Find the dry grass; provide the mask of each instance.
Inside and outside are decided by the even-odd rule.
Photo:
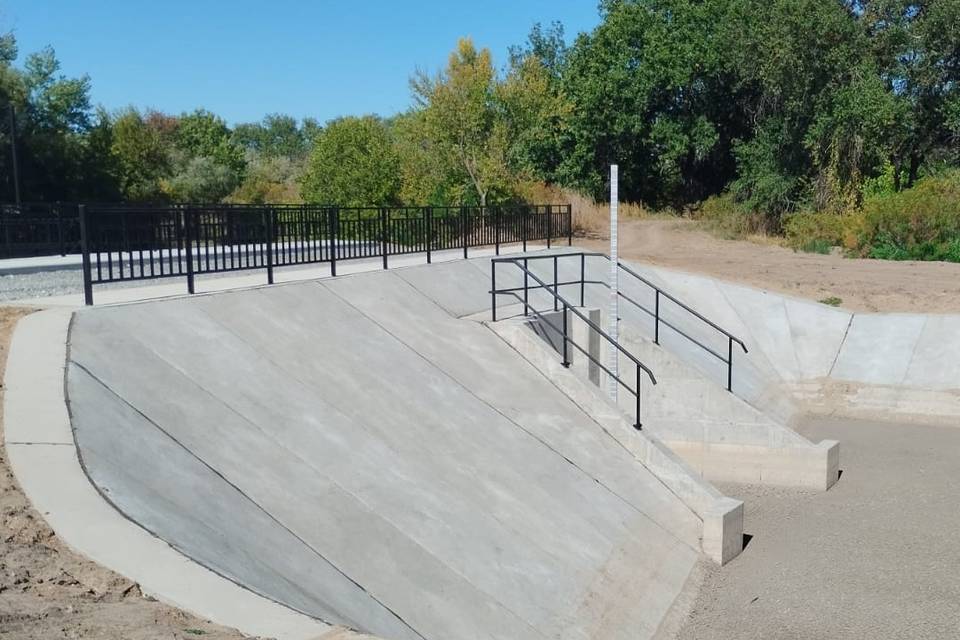
[[[557,203],[570,204],[572,208],[573,230],[576,236],[591,238],[607,238],[609,234],[609,202],[597,202],[572,190],[555,186],[542,184],[525,185],[523,196],[530,202]],[[651,212],[638,203],[619,203],[619,216],[623,219],[643,219],[655,217],[669,217],[673,214],[659,214]]]

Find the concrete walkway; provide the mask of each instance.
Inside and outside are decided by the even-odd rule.
[[[680,638],[702,640],[883,638],[940,639],[960,637],[960,546],[956,543],[960,524],[960,463],[960,432],[957,428],[823,420],[803,426],[801,432],[811,438],[833,438],[844,441],[843,477],[829,493],[814,493],[744,486],[722,486],[726,493],[746,501],[744,532],[754,536],[741,556],[722,569],[707,568],[707,577]]]

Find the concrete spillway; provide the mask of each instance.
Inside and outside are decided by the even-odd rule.
[[[653,636],[699,556],[704,520],[618,440],[486,326],[461,317],[489,304],[488,261],[349,276],[340,279],[81,311],[74,317],[69,343],[67,394],[81,460],[94,485],[124,514],[193,559],[253,591],[315,617],[387,638],[457,639],[462,638],[644,638]]]

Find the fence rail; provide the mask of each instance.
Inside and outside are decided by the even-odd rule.
[[[24,203],[19,205],[0,204],[0,258],[29,257],[43,255],[65,255],[78,252],[80,248],[79,213],[77,204],[59,203]]]
[[[461,250],[465,259],[472,247],[493,246],[499,255],[501,245],[534,241],[546,241],[548,248],[557,237],[572,242],[571,206],[567,205],[525,205],[486,207],[368,207],[348,208],[320,205],[179,205],[175,206],[79,205],[79,241],[83,262],[85,303],[93,304],[93,285],[112,282],[185,276],[189,293],[194,293],[196,275],[265,268],[268,283],[273,283],[275,267],[329,262],[334,276],[338,261],[380,257],[384,268],[388,268],[390,256],[425,252],[428,264],[434,251]]]

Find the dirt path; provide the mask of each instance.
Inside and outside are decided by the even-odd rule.
[[[956,460],[960,445],[960,429],[822,419],[799,429],[814,441],[829,438],[842,441],[842,478],[830,491],[814,493],[751,486],[719,485],[725,494],[745,500],[744,532],[753,536],[743,554],[721,569],[710,566],[679,640],[855,639],[903,638],[935,640],[960,637],[960,556],[955,533],[960,525],[956,499],[960,486]]]
[[[622,222],[620,228],[620,253],[623,258],[704,274],[761,288],[815,300],[836,297],[842,300],[841,307],[855,311],[894,312],[960,313],[960,264],[927,262],[902,262],[848,259],[841,256],[801,253],[770,243],[720,239],[698,228],[695,222],[679,219],[630,219]],[[608,253],[608,240],[579,240],[578,245]]]
[[[239,632],[214,625],[143,596],[138,585],[72,552],[63,544],[29,503],[17,484],[8,464],[0,436],[0,637],[27,640],[78,638],[94,640],[177,640],[203,638],[214,640],[239,640],[246,637]],[[5,367],[8,345],[15,323],[30,310],[0,307],[0,407],[3,399],[2,373]]]

